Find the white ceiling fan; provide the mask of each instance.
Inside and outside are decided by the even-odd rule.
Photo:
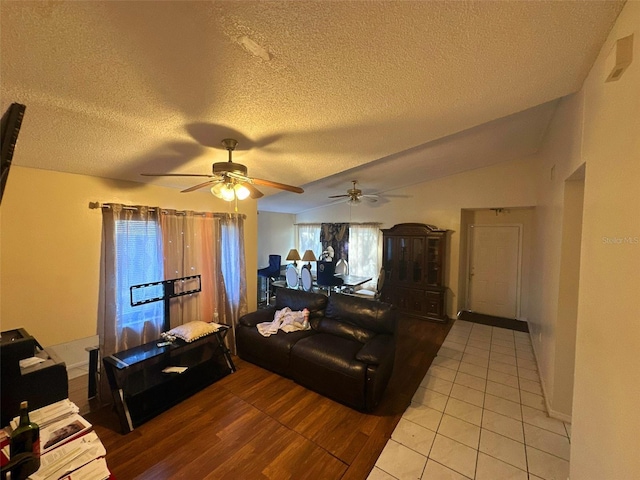
[[[350,189],[348,189],[346,194],[329,196],[328,198],[348,198],[347,203],[350,205],[358,205],[364,200],[372,203],[377,202],[378,196],[377,194],[363,194],[361,189],[356,187],[357,180],[352,180],[353,187]]]

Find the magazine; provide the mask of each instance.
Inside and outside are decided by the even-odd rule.
[[[58,446],[63,444],[89,430],[93,426],[78,414],[73,414],[63,419],[48,425],[40,430],[41,453],[43,454]]]

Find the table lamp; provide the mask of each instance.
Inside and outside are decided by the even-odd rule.
[[[311,250],[306,250],[303,255],[302,260],[308,262],[307,265],[308,268],[311,269],[311,265],[310,263],[311,261],[315,261],[317,260],[313,251]]]
[[[290,249],[290,250],[286,258],[286,260],[290,261],[293,260],[294,267],[298,268],[297,267],[297,260],[301,259],[297,249],[293,248],[295,249]]]

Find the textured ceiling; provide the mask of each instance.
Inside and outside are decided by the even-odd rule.
[[[259,209],[296,212],[328,202],[325,196],[346,191],[354,174],[372,190],[383,191],[535,152],[554,107],[551,101],[579,89],[624,2],[573,1],[337,2],[316,1],[294,2],[141,2],[59,1],[13,2],[1,1],[1,107],[15,101],[28,105],[14,160],[17,165],[183,188],[199,182],[188,179],[140,177],[141,172],[210,173],[211,163],[228,159],[219,141],[230,136],[241,141],[233,160],[246,164],[251,176],[303,186],[309,193],[299,196],[264,187]],[[385,177],[383,186],[372,180]]]

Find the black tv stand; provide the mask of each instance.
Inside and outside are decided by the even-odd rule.
[[[103,360],[115,406],[119,419],[122,433],[128,433],[138,426],[230,373],[236,371],[230,353],[223,340],[231,327],[222,324],[218,331],[189,343],[178,338],[169,345],[159,346],[163,340],[158,340],[111,355]],[[162,371],[171,366],[188,368],[182,373],[166,373]]]

